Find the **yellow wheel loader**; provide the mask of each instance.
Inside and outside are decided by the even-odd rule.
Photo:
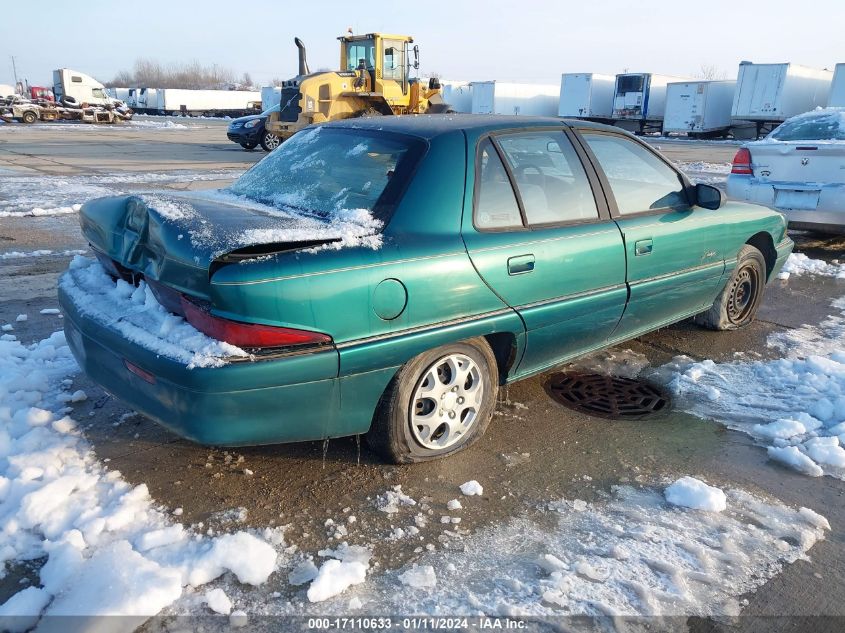
[[[409,77],[409,70],[419,68],[419,50],[410,36],[371,33],[364,35],[351,35],[340,37],[340,71],[310,73],[307,63],[305,47],[299,37],[294,40],[299,52],[299,68],[297,77],[283,82],[279,112],[270,113],[265,129],[285,140],[301,129],[311,124],[359,116],[440,113],[449,111],[448,105],[443,101],[439,82],[434,78],[423,88],[418,79]]]

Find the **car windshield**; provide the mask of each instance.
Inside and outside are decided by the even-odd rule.
[[[278,105],[273,106],[262,112],[261,116],[268,116],[272,113],[274,112],[278,112],[280,108],[280,104],[276,104]]]
[[[770,138],[781,141],[804,141],[845,140],[845,110],[835,110],[810,113],[796,117],[787,121],[771,133]]]
[[[288,208],[325,218],[336,217],[349,210],[365,210],[376,215],[376,206],[384,198],[395,199],[400,185],[415,159],[417,141],[402,136],[366,130],[315,127],[296,134],[233,183],[229,190],[236,195],[283,209]]]

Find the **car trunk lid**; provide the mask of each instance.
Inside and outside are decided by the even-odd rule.
[[[804,184],[809,188],[817,189],[823,184],[845,184],[845,142],[825,141],[801,141],[776,141],[750,145],[753,175],[763,182],[799,184]]]
[[[80,213],[82,232],[102,261],[111,262],[122,276],[142,275],[146,280],[198,298],[208,299],[211,274],[220,266],[274,253],[318,246],[342,241],[342,236],[331,223],[312,217],[300,216],[231,196],[198,194],[172,195],[156,194],[98,199],[85,204]]]

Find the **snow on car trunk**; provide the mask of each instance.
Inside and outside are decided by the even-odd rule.
[[[59,285],[80,312],[120,334],[124,338],[160,355],[184,364],[189,368],[202,367],[218,367],[227,363],[229,359],[249,357],[248,353],[239,347],[211,338],[200,332],[181,317],[169,312],[159,304],[150,288],[142,280],[136,287],[120,279],[113,280],[96,260],[75,255],[67,272],[60,278]]]
[[[154,504],[145,485],[132,486],[97,460],[92,449],[65,408],[72,376],[79,370],[61,332],[27,347],[17,341],[0,341],[0,401],[0,525],[0,560],[7,569],[18,562],[46,558],[35,587],[24,588],[0,607],[0,616],[31,616],[28,621],[11,619],[9,627],[29,629],[41,614],[80,616],[72,620],[57,620],[65,630],[93,630],[92,617],[102,615],[134,616],[110,621],[110,630],[131,630],[181,597],[187,585],[200,586],[230,571],[238,582],[253,585],[264,583],[277,566],[277,547],[283,543],[281,531],[268,529],[259,535],[245,531],[209,538],[187,530]]]

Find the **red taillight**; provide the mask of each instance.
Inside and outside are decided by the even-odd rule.
[[[326,334],[289,328],[239,322],[217,317],[187,298],[182,296],[182,307],[186,320],[194,327],[210,337],[244,348],[268,348],[324,344],[331,343],[332,339]]]
[[[749,175],[753,175],[751,164],[751,152],[746,148],[740,148],[737,152],[733,160],[731,174]]]
[[[156,379],[155,375],[124,359],[124,364],[125,368],[146,382],[152,384],[156,384]]]

